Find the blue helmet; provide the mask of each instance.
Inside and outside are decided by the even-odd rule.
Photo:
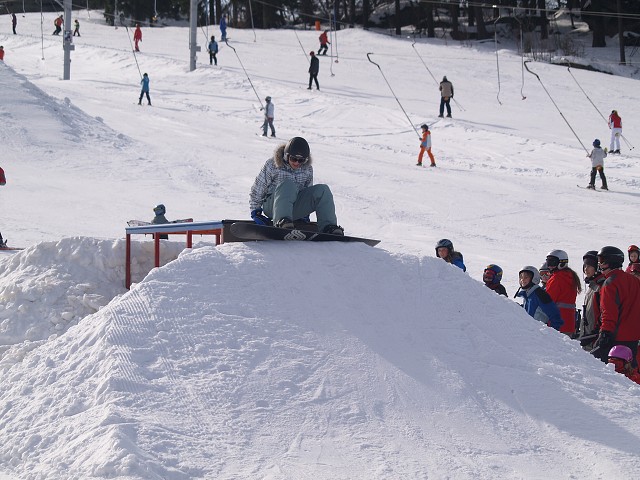
[[[163,215],[166,213],[166,209],[164,205],[162,204],[160,204],[155,207],[154,208],[153,210],[156,216]]]
[[[488,271],[493,273],[492,278],[490,281],[484,283],[491,284],[500,284],[503,274],[502,268],[494,264],[489,264],[485,269],[483,275],[483,281],[485,275]]]
[[[442,239],[437,242],[437,243],[435,247],[436,254],[439,258],[438,252],[438,248],[446,248],[449,250],[449,254],[454,251],[453,243],[448,239]]]
[[[593,146],[596,147],[600,147],[601,145],[601,141],[599,139],[595,139],[593,142]]]

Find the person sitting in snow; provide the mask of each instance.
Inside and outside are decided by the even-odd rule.
[[[635,245],[630,245],[628,248],[628,254],[629,264],[625,271],[629,273],[632,273],[632,268],[634,264],[640,264],[640,249]]]
[[[514,298],[521,297],[524,299],[523,307],[528,314],[535,319],[557,330],[564,324],[558,308],[547,292],[540,287],[540,275],[538,270],[532,266],[524,266],[519,273],[519,288],[514,297]]]
[[[344,229],[337,224],[333,194],[326,184],[313,184],[313,168],[311,164],[310,146],[303,137],[293,137],[288,142],[277,147],[272,157],[268,159],[255,179],[250,192],[250,203],[251,217],[258,225],[272,225],[283,228],[294,228],[294,220],[307,220],[312,211],[316,213],[318,231],[338,235],[344,235]]]
[[[453,244],[450,240],[446,239],[442,239],[437,242],[435,248],[436,256],[456,266],[466,272],[466,267],[463,261],[463,255],[459,252],[455,251]]]
[[[158,204],[153,210],[155,214],[154,218],[152,219],[151,224],[166,224],[170,223],[166,217],[166,207],[162,204]],[[160,239],[168,239],[168,235],[164,234],[159,236]]]
[[[601,143],[599,139],[595,139],[592,144],[594,148],[588,156],[591,160],[592,164],[592,168],[590,178],[590,182],[587,188],[590,189],[595,189],[595,181],[596,173],[599,173],[602,184],[601,189],[604,190],[608,190],[606,178],[604,172],[604,159],[607,155],[607,152],[601,148]]]
[[[499,295],[508,296],[505,287],[501,283],[503,272],[502,268],[494,264],[489,264],[485,269],[483,273],[483,281],[487,287],[499,294]]]

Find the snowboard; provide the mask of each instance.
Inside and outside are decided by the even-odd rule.
[[[129,220],[128,222],[127,220],[127,225],[131,227],[143,226],[154,225],[150,222],[139,220]],[[193,218],[188,218],[186,219],[180,219],[169,222],[170,223],[182,223],[193,222]]]
[[[230,227],[231,233],[237,237],[246,240],[275,240],[323,242],[327,241],[348,242],[359,242],[374,246],[378,244],[380,240],[349,236],[345,236],[294,229],[288,229],[241,222],[235,222]]]

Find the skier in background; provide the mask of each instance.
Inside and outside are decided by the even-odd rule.
[[[447,117],[451,118],[451,112],[450,101],[454,95],[454,89],[452,84],[445,75],[440,83],[439,88],[441,95],[441,100],[439,112],[439,117],[442,118],[444,113],[445,106],[447,110]]]
[[[423,156],[426,151],[430,159],[430,167],[436,167],[435,159],[431,151],[431,134],[427,125],[421,125],[422,132],[422,136],[420,146],[420,151],[418,159],[417,166],[422,166],[422,162]]]
[[[595,190],[595,177],[598,172],[602,183],[601,190],[608,190],[607,181],[604,172],[604,159],[607,155],[607,152],[601,148],[601,143],[599,139],[595,139],[592,144],[594,148],[587,156],[591,159],[592,167],[590,178],[590,182],[587,188]]]
[[[609,152],[612,154],[620,154],[620,138],[622,135],[622,119],[618,114],[617,110],[612,110],[608,120],[608,124],[611,131],[611,136]]]
[[[317,78],[319,71],[319,60],[313,50],[310,53],[310,65],[308,70],[309,76],[309,84],[308,89],[311,90],[312,88],[312,81],[315,81],[316,89],[319,90],[319,84]]]
[[[4,54],[5,54],[3,46],[0,45],[0,61],[3,61],[4,59]]]
[[[262,136],[267,137],[267,132],[269,126],[271,130],[271,136],[275,138],[275,129],[273,124],[274,116],[274,112],[275,108],[270,96],[268,96],[264,99],[266,103],[264,108],[265,112],[264,121],[262,126],[263,132]]]
[[[16,33],[17,35],[16,30],[17,22],[17,18],[15,14],[16,13],[12,13],[12,28],[14,36]]]
[[[75,19],[74,24],[74,29],[73,36],[77,36],[76,35],[80,37],[80,31],[79,33],[80,24],[78,19]]]
[[[138,24],[137,22],[136,27],[136,28],[134,32],[134,41],[135,45],[134,48],[136,52],[139,52],[139,45],[142,41],[142,33],[139,22]]]
[[[227,35],[226,33],[227,29],[227,25],[226,14],[223,14],[220,20],[220,24],[221,40],[225,43],[227,39]]]
[[[326,55],[327,49],[328,51],[328,46],[326,45],[331,44],[329,43],[327,33],[328,35],[329,30],[325,30],[319,37],[320,47],[318,51],[318,55]]]
[[[63,21],[63,15],[61,15],[55,19],[54,21],[55,31],[51,34],[54,35],[59,35],[62,29]]]
[[[217,58],[216,56],[218,52],[218,45],[216,41],[215,40],[215,36],[211,36],[211,41],[209,42],[208,49],[209,54],[210,58],[210,66],[214,61],[216,66],[217,64]]]
[[[463,261],[463,255],[459,252],[455,251],[453,244],[450,240],[446,239],[442,239],[437,242],[435,247],[436,257],[441,258],[447,262],[452,264],[456,266],[466,272],[466,267]]]
[[[150,89],[149,88],[149,78],[147,73],[144,73],[140,83],[141,83],[141,91],[138,105],[141,105],[142,99],[145,94],[148,101],[148,105],[152,106],[151,105],[151,102],[149,94]]]
[[[6,178],[4,170],[0,167],[0,186],[4,186],[6,183]],[[2,49],[1,45],[0,48],[1,49]]]

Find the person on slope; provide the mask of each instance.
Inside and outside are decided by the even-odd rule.
[[[62,29],[63,21],[63,15],[61,15],[55,19],[54,22],[55,29],[52,35],[59,35]]]
[[[151,102],[149,94],[150,90],[149,84],[150,82],[149,78],[147,73],[144,73],[140,83],[141,83],[141,91],[140,93],[138,105],[141,105],[143,97],[145,94],[148,102],[148,105],[151,106]]]
[[[417,166],[422,166],[422,162],[423,156],[426,151],[430,159],[430,167],[436,167],[435,159],[431,151],[431,133],[427,125],[421,125],[422,132],[422,136],[420,146],[420,150],[418,159]]]
[[[14,35],[16,35],[17,34],[16,30],[17,24],[17,18],[14,12],[11,14],[12,18],[12,30]]]
[[[262,225],[272,225],[282,228],[294,228],[294,220],[303,220],[308,221],[308,217],[312,212],[316,212],[318,232],[344,236],[344,229],[337,224],[333,194],[327,184],[313,184],[313,170],[309,144],[303,137],[293,137],[288,142],[277,147],[272,157],[267,160],[255,180],[250,192],[250,203],[251,217],[255,223]]]
[[[328,35],[329,30],[325,30],[319,37],[320,47],[318,51],[318,55],[326,55],[328,48],[327,44],[331,44],[328,40]]]
[[[215,40],[215,36],[211,36],[211,40],[208,45],[208,50],[210,58],[210,65],[211,65],[215,62],[216,67],[217,66],[217,62],[218,44]]]
[[[587,157],[591,159],[592,167],[590,177],[590,182],[587,188],[590,189],[595,189],[595,183],[596,173],[599,173],[602,184],[601,189],[604,190],[608,190],[606,178],[604,172],[604,159],[607,155],[607,152],[601,148],[601,143],[599,139],[595,139],[592,144],[594,148]]]
[[[439,88],[441,96],[441,100],[439,112],[439,117],[442,118],[444,113],[445,106],[447,110],[447,117],[451,118],[451,112],[450,101],[454,95],[454,89],[452,84],[445,75],[441,83],[440,81]]]
[[[566,252],[562,250],[553,250],[546,256],[546,262],[551,272],[551,276],[546,285],[546,290],[559,309],[563,320],[563,324],[560,331],[572,337],[576,332],[576,302],[577,294],[582,292],[582,281],[575,271],[568,266],[568,256]]]
[[[5,50],[4,52],[4,48],[1,44],[0,46],[0,61],[2,61],[4,60]]]
[[[136,23],[136,27],[134,33],[134,50],[139,53],[139,45],[142,41],[142,32],[139,23]]]
[[[483,273],[483,281],[487,287],[499,294],[508,297],[505,287],[501,283],[503,272],[502,268],[494,264],[489,264],[485,269]]]
[[[635,245],[630,245],[628,248],[628,254],[629,264],[625,270],[627,273],[631,273],[633,264],[637,264],[640,263],[640,249]]]
[[[264,112],[265,110],[264,121],[262,126],[263,132],[262,136],[267,137],[268,126],[271,131],[271,137],[276,137],[274,125],[273,123],[275,107],[270,96],[265,97],[265,102]]]
[[[155,206],[153,210],[155,215],[150,224],[166,224],[170,223],[166,217],[166,207],[162,204],[158,204],[160,205]],[[161,239],[168,239],[168,235],[162,234],[158,236]]]
[[[74,22],[74,29],[73,36],[77,36],[76,35],[80,37],[81,36],[79,31],[80,27],[80,24],[78,19],[76,18]]]
[[[622,119],[618,114],[617,110],[612,110],[608,120],[608,124],[611,131],[611,137],[610,144],[609,153],[614,154],[620,154],[620,138],[622,135]]]
[[[4,170],[0,167],[0,186],[2,186],[6,184],[6,178]]]
[[[436,257],[441,258],[447,262],[452,264],[456,266],[466,272],[466,267],[464,264],[463,257],[462,253],[455,251],[453,244],[449,239],[442,239],[437,242],[435,247]]]
[[[226,43],[227,37],[227,23],[226,14],[223,14],[221,17],[219,26],[221,34],[221,40]]]
[[[614,364],[616,372],[623,374],[628,378],[636,383],[640,384],[640,374],[637,369],[632,366],[633,354],[630,348],[623,345],[619,345],[612,347],[608,354],[608,364]]]
[[[312,81],[315,81],[316,89],[319,90],[319,85],[318,81],[317,76],[319,72],[319,60],[312,50],[310,53],[310,65],[308,70],[309,76],[309,84],[308,89],[311,90],[312,88]]]
[[[520,286],[513,298],[522,297],[524,300],[522,306],[529,315],[535,319],[557,330],[562,327],[563,321],[558,308],[547,292],[540,287],[540,275],[537,269],[532,266],[524,266],[519,272],[519,284]]]
[[[598,266],[597,251],[587,251],[583,257],[583,269],[585,285],[585,295],[583,303],[582,321],[579,327],[578,334],[578,339],[583,349],[587,351],[593,351],[600,328],[601,321],[600,302],[600,289],[605,280],[605,278]]]

